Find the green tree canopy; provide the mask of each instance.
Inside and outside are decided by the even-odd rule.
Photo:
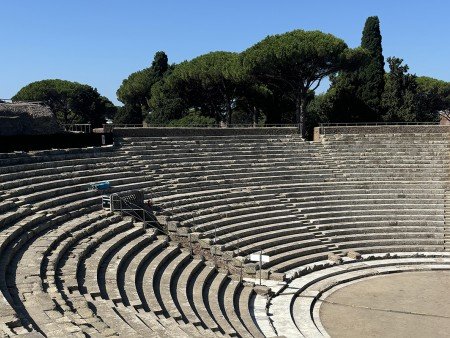
[[[116,94],[118,98],[125,106],[125,108],[120,110],[117,116],[115,117],[116,123],[142,123],[143,114],[149,113],[149,105],[151,98],[151,90],[154,84],[160,81],[166,72],[170,69],[167,56],[164,52],[160,51],[155,54],[151,67],[140,70],[129,75],[127,79],[124,79]]]
[[[162,51],[158,51],[155,55],[151,67],[155,73],[157,77],[161,78],[169,68],[168,59],[167,55]]]
[[[382,52],[380,26],[378,17],[369,17],[366,21],[362,34],[361,42],[361,46],[368,54],[366,60],[357,71],[342,71],[331,77],[331,85],[325,97],[321,100],[321,104],[325,104],[330,121],[335,122],[369,122],[380,121],[382,112],[381,105],[381,99],[384,88],[384,58]]]
[[[387,61],[389,65],[390,71],[386,76],[384,92],[382,98],[382,104],[384,112],[383,119],[384,121],[393,122],[404,121],[409,122],[418,120],[418,115],[420,112],[420,105],[417,87],[416,76],[408,73],[409,68],[408,65],[403,65],[403,60],[395,57],[389,57]]]
[[[170,121],[182,118],[188,110],[188,105],[178,90],[174,86],[174,82],[167,82],[166,77],[159,81],[152,87],[150,104],[151,114],[147,118],[147,122],[154,125],[165,125]]]
[[[325,77],[344,69],[352,69],[360,64],[364,57],[364,53],[360,50],[350,50],[344,41],[330,34],[326,34],[319,31],[311,31],[295,30],[284,34],[269,36],[243,52],[242,57],[244,67],[250,74],[270,88],[280,90],[292,101],[295,106],[297,121],[299,123],[301,135],[305,135],[305,118],[307,114],[308,92],[317,88]]]
[[[202,55],[191,60],[178,65],[168,79],[168,83],[179,91],[186,102],[192,107],[199,109],[206,116],[210,116],[215,118],[217,122],[224,121],[231,123],[231,118],[234,101],[239,93],[241,85],[240,69],[239,57],[237,53],[217,51]]]
[[[13,101],[41,101],[47,104],[60,122],[65,124],[76,123],[90,123],[95,126],[101,126],[105,121],[105,117],[114,113],[115,107],[106,97],[100,96],[96,89],[88,85],[57,79],[44,80],[31,83],[24,87],[13,97]]]
[[[367,18],[362,34],[361,47],[368,51],[370,56],[367,63],[356,72],[359,84],[357,94],[361,101],[370,109],[365,119],[368,120],[378,120],[381,109],[381,98],[384,88],[384,59],[382,51],[382,37],[380,31],[380,23],[378,17],[374,16]]]
[[[450,118],[450,82],[447,82],[429,77],[421,77],[417,77],[416,80],[421,101],[422,101],[423,119],[430,121],[438,119],[439,112],[445,113]]]
[[[127,105],[134,106],[141,108],[149,108],[147,103],[150,97],[151,86],[159,80],[152,68],[145,68],[145,69],[132,73],[127,79],[123,80],[122,84],[117,91],[117,96],[120,101]]]

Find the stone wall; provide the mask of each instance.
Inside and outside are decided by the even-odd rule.
[[[0,136],[25,135],[44,135],[60,133],[63,131],[49,108],[40,104],[22,103],[0,103]]]
[[[450,125],[377,125],[379,126],[372,125],[366,126],[360,125],[362,126],[329,126],[320,128],[320,134],[323,136],[329,134],[374,134],[397,133],[450,133]]]
[[[272,128],[114,128],[113,133],[115,137],[168,137],[199,136],[219,136],[242,135],[286,135],[299,133],[296,127],[274,127]]]

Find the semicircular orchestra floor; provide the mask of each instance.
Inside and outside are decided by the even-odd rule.
[[[330,294],[323,300],[320,306],[320,322],[331,337],[443,337],[449,335],[450,329],[450,271],[424,271],[422,272],[406,272],[370,277],[343,285]]]

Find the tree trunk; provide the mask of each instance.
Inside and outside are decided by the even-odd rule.
[[[306,97],[304,97],[301,99],[300,110],[300,118],[299,122],[300,126],[300,136],[303,138],[307,137],[306,136],[306,110],[307,110],[306,106],[307,104]]]
[[[306,95],[301,94],[297,97],[296,102],[296,115],[298,126],[299,133],[302,138],[304,138],[306,133],[306,127],[305,123],[306,117],[306,103],[307,103],[306,99]]]
[[[230,126],[232,121],[232,110],[231,103],[228,99],[227,102],[227,125]]]

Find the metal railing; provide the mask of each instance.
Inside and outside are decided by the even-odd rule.
[[[70,132],[87,133],[91,133],[92,129],[91,124],[63,124],[65,131]]]
[[[142,206],[133,203],[123,198],[117,193],[113,193],[111,196],[111,206],[113,203],[113,198],[117,198],[119,202],[119,207],[114,209],[121,213],[121,214],[130,216],[142,222],[145,229],[147,226],[149,226],[165,235],[169,236],[169,234],[157,225],[160,224],[156,220],[154,215],[152,214]]]
[[[124,215],[130,216],[142,222],[145,229],[148,226],[169,237],[171,235],[162,228],[158,226],[159,224],[156,220],[154,215],[149,212],[143,207],[129,201],[123,198],[117,193],[111,194],[111,205],[114,203],[112,198],[116,198],[119,202],[119,207],[114,209]],[[235,235],[230,234],[233,240],[237,240],[237,244],[228,243],[228,246],[233,249],[233,257],[236,249],[239,257],[240,243],[241,238]],[[193,249],[190,229],[188,235],[190,254],[193,255]],[[239,276],[241,283],[243,280],[243,265],[248,255],[244,257],[244,261],[240,265],[240,276]],[[212,249],[213,260],[215,265],[217,268],[216,248]],[[165,208],[164,212],[171,214],[174,216],[179,217],[179,215],[173,213]],[[190,211],[183,207],[177,206],[178,209],[183,210]],[[192,217],[193,222],[189,228],[191,228],[195,222],[194,214]],[[213,238],[213,245],[216,245],[217,237]],[[228,264],[226,260],[224,264]],[[186,220],[191,218],[189,216]],[[140,214],[142,211],[142,217]]]

